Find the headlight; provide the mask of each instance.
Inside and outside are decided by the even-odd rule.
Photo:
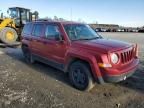
[[[112,54],[111,55],[111,60],[113,64],[114,64],[118,63],[119,59],[118,55],[114,53]]]

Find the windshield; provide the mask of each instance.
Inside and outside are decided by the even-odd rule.
[[[69,25],[64,25],[65,30],[67,34],[71,40],[85,40],[94,39],[101,38],[89,25],[81,24],[67,24]]]
[[[18,13],[16,8],[10,8],[9,10],[10,14],[9,12],[11,18],[15,18],[18,17]]]
[[[28,9],[20,8],[10,8],[9,11],[10,17],[14,19],[17,26],[21,26],[21,23],[19,22],[22,22],[22,24],[26,24],[26,22],[28,22],[30,18],[29,14],[29,10]]]

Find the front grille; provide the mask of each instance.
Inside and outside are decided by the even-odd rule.
[[[134,52],[132,48],[131,50],[123,52],[119,55],[121,55],[121,62],[124,64],[132,60],[134,56]]]

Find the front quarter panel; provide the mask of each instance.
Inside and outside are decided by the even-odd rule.
[[[76,59],[74,58],[78,59],[88,62],[90,66],[92,72],[92,76],[93,75],[95,79],[98,79],[102,77],[101,73],[98,66],[98,63],[95,56],[83,50],[76,49],[72,49],[68,51],[66,55],[66,60],[65,64],[69,64],[69,63],[73,58]]]

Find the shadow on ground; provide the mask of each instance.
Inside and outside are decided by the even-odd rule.
[[[143,93],[144,93],[144,61],[142,60],[141,60],[138,68],[133,76],[129,78],[125,81],[121,82],[120,85],[133,89],[137,91],[139,91]]]
[[[71,86],[71,85],[68,78],[68,74],[65,73],[50,66],[43,63],[37,62],[37,61],[33,64],[27,63],[26,60],[25,60],[21,50],[19,49],[17,50],[13,49],[9,48],[11,49],[6,50],[6,54],[14,59],[15,59],[21,62],[26,65],[30,68],[34,69],[36,72],[40,72],[49,76],[56,80],[57,80],[64,83],[69,86]]]

